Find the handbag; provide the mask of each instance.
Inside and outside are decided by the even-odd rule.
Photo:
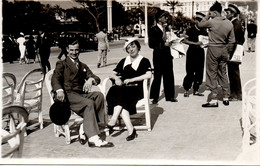
[[[231,59],[230,58],[230,62],[235,62],[241,64],[242,62],[242,57],[244,53],[244,49],[242,45],[237,44],[235,51]]]

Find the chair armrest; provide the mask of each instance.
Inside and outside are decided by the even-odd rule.
[[[108,82],[111,81],[111,78],[107,77],[109,78],[105,78],[102,83],[101,82],[98,86],[101,92],[104,96],[106,96],[107,86]]]

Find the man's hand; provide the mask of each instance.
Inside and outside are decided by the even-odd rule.
[[[83,85],[83,90],[85,93],[89,93],[87,92],[91,91],[92,86],[93,82],[92,84],[92,79],[88,79],[87,81],[86,79],[84,86]]]
[[[62,102],[64,101],[65,97],[65,95],[63,91],[57,91],[57,97],[56,95],[57,99],[58,100]]]
[[[115,79],[115,83],[117,86],[121,86],[123,82],[122,81],[121,79],[117,78]]]

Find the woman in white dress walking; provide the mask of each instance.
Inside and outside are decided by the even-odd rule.
[[[19,44],[20,58],[20,62],[18,63],[22,64],[22,61],[25,61],[25,48],[26,50],[25,41],[26,41],[24,37],[24,35],[21,31],[20,36],[17,40],[18,45]]]

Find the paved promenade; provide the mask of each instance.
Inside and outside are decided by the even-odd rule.
[[[233,163],[238,155],[241,151],[242,133],[240,125],[241,112],[242,102],[230,102],[230,106],[224,106],[220,100],[218,108],[202,108],[201,105],[206,102],[209,92],[205,86],[205,77],[201,91],[206,95],[203,97],[196,97],[191,94],[189,98],[184,98],[182,84],[185,74],[185,63],[186,57],[174,60],[174,68],[177,103],[166,102],[162,92],[162,97],[158,104],[151,110],[152,122],[152,131],[137,131],[138,138],[128,143],[125,139],[127,136],[127,131],[120,131],[106,138],[108,141],[112,141],[116,147],[106,149],[98,148],[89,148],[87,145],[83,146],[79,144],[78,140],[74,140],[70,145],[66,145],[64,137],[54,137],[53,127],[48,114],[50,105],[50,101],[45,84],[44,86],[43,106],[44,129],[32,131],[25,139],[23,156],[26,162],[37,163],[62,163],[71,164],[80,163],[89,164],[98,163],[109,164],[113,163],[122,164],[142,164],[146,163],[153,164],[179,164],[183,163],[196,164],[224,164]],[[108,54],[108,62],[107,67],[97,68],[96,64],[98,51],[80,53],[80,59],[89,66],[92,71],[99,76],[102,80],[110,75],[116,64],[121,59],[127,55],[122,49],[124,41],[115,41],[111,46],[111,50]],[[243,64],[240,66],[241,74],[242,84],[255,77],[256,64],[256,54],[246,52],[243,60]],[[18,63],[10,64],[6,62],[3,66],[3,72],[10,72],[15,74],[19,82],[25,73],[34,68],[40,67],[39,63],[21,65]],[[149,59],[152,65],[152,50],[142,42],[141,54]],[[50,60],[52,68],[55,68],[58,54],[61,51],[57,48],[52,48]],[[36,120],[36,114],[29,117],[32,120]],[[42,160],[42,158],[47,159],[54,159],[52,160]]]

